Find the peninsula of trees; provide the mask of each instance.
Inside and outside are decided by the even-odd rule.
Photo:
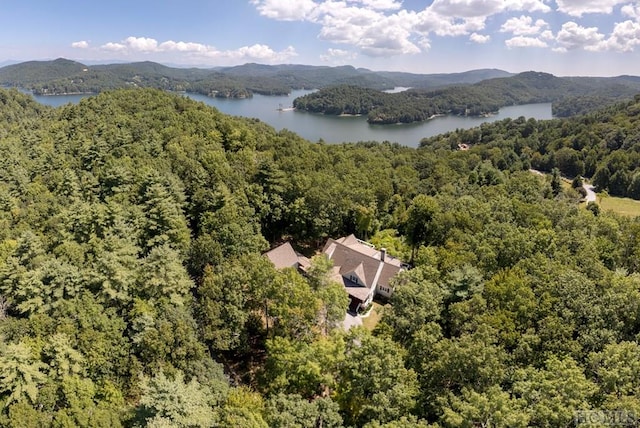
[[[328,87],[294,100],[294,108],[317,113],[337,115],[366,115],[369,123],[376,124],[387,124],[420,122],[436,116],[449,114],[476,116],[490,114],[496,112],[502,107],[517,104],[552,102],[554,115],[567,117],[580,113],[584,113],[608,105],[617,100],[630,99],[640,91],[640,82],[636,79],[628,77],[610,78],[560,78],[549,74],[536,72],[526,72],[514,76],[484,80],[474,84],[462,86],[455,85],[435,90],[413,89],[397,93],[389,93],[353,85],[344,85]]]
[[[278,132],[259,121],[228,116],[192,99],[154,89],[112,90],[57,109],[43,106],[16,90],[0,90],[0,426],[161,427],[326,427],[406,428],[478,426],[509,427],[571,426],[578,411],[611,411],[630,416],[640,414],[640,222],[602,210],[579,207],[580,193],[559,184],[559,174],[592,176],[600,189],[633,195],[640,186],[640,97],[584,116],[546,121],[511,119],[428,139],[417,149],[387,143],[365,142],[335,145],[309,142],[286,130]],[[413,263],[394,280],[396,290],[375,328],[341,329],[346,304],[342,287],[331,281],[331,265],[322,257],[313,257],[306,277],[291,269],[277,271],[261,253],[286,240],[311,257],[326,239],[354,233]],[[551,172],[546,176],[529,172],[532,167]]]

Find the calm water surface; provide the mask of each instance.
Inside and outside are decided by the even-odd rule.
[[[458,129],[465,129],[478,126],[482,123],[509,118],[517,118],[521,116],[537,119],[551,119],[551,103],[519,105],[502,108],[498,113],[489,117],[466,117],[452,116],[438,117],[422,123],[391,125],[371,125],[366,122],[366,117],[347,117],[331,116],[288,110],[295,98],[313,92],[306,90],[295,90],[288,96],[265,96],[256,94],[250,99],[231,99],[213,98],[196,94],[185,95],[193,99],[215,107],[225,114],[257,118],[278,130],[288,129],[311,141],[321,140],[331,143],[367,141],[390,141],[413,147],[417,147],[421,139]],[[67,95],[63,96],[33,96],[38,101],[46,105],[58,106],[68,103],[76,103],[88,95]]]

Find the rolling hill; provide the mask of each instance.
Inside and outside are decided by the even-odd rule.
[[[96,93],[106,90],[136,86],[195,92],[215,96],[249,96],[253,93],[270,94],[287,94],[293,89],[308,88],[321,88],[333,85],[352,85],[382,90],[400,86],[407,86],[423,88],[434,88],[457,84],[467,84],[476,83],[487,78],[502,77],[511,74],[500,70],[478,70],[461,73],[445,74],[418,74],[394,72],[378,72],[350,66],[330,67],[289,64],[279,65],[246,64],[238,66],[211,69],[171,67],[149,61],[100,65],[88,65],[60,58],[52,61],[30,61],[0,68],[0,85],[21,87],[39,94]]]

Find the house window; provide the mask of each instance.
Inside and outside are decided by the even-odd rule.
[[[358,279],[357,276],[354,275],[350,275],[349,280],[357,284],[358,283]]]

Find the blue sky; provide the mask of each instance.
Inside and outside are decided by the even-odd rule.
[[[120,0],[102,1],[0,0],[0,62],[48,59],[63,57],[88,62],[135,61],[150,60],[172,65],[207,67],[236,65],[251,62],[270,64],[291,63],[335,66],[347,64],[370,69],[424,73],[453,72],[482,68],[498,68],[513,72],[532,70],[549,72],[558,75],[591,75],[610,76],[622,74],[640,75],[640,1],[616,0],[322,0]]]

